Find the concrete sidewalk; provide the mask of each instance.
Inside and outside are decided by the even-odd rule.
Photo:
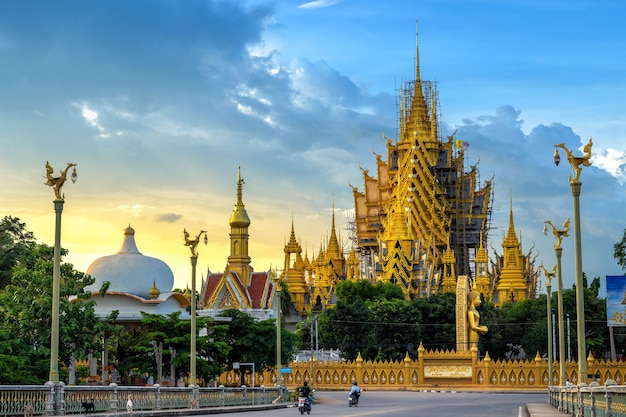
[[[526,406],[528,413],[528,417],[549,417],[570,416],[566,412],[560,411],[556,408],[547,403],[527,403]]]

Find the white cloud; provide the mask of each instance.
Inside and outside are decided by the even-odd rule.
[[[140,217],[143,212],[147,210],[152,210],[156,208],[153,206],[149,206],[143,205],[136,203],[138,204],[128,205],[122,205],[118,206],[118,209],[123,212],[131,215],[135,217]]]
[[[617,179],[622,185],[626,184],[626,151],[612,148],[609,148],[601,151],[592,156],[592,164],[606,171]]]
[[[81,111],[81,115],[88,125],[96,129],[101,133],[105,131],[104,127],[99,123],[99,115],[97,111],[89,107],[87,103],[83,102],[81,103],[73,103],[73,105]]]
[[[342,0],[316,0],[314,1],[308,2],[297,6],[297,8],[308,9],[320,8],[332,6],[341,3]]]

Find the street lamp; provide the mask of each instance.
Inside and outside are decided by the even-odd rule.
[[[204,233],[204,244],[208,244],[208,239],[206,231],[202,230],[193,240],[189,239],[189,233],[184,229],[185,246],[189,246],[191,251],[192,280],[191,297],[191,335],[190,358],[190,375],[189,386],[196,386],[196,267],[198,255],[197,250],[197,246],[200,240],[200,238]],[[192,402],[192,404],[198,404],[193,402]]]
[[[551,272],[547,271],[542,263],[538,269],[542,269],[544,274],[546,278],[547,302],[547,316],[548,338],[548,366],[549,378],[548,385],[553,387],[553,350],[552,341],[553,337],[552,324],[551,291],[551,279],[556,275],[556,271],[557,265],[554,266]]]
[[[586,353],[585,330],[584,295],[582,264],[581,234],[580,225],[580,207],[579,202],[582,184],[579,179],[582,170],[582,166],[590,166],[591,162],[592,138],[583,148],[583,156],[579,157],[574,157],[570,150],[566,148],[563,143],[555,145],[554,161],[557,166],[560,161],[560,157],[558,153],[558,148],[562,148],[566,153],[568,161],[573,171],[569,178],[573,198],[574,212],[575,253],[576,285],[577,334],[578,354],[578,383],[586,381]]]
[[[554,246],[557,263],[556,267],[557,275],[557,293],[559,337],[559,385],[564,385],[567,380],[565,366],[565,352],[564,321],[563,295],[562,272],[561,262],[562,254],[562,249],[561,245],[563,237],[567,237],[568,235],[570,219],[568,218],[563,224],[563,230],[558,230],[550,220],[545,221],[543,230],[545,235],[549,234],[547,226],[549,225],[556,240]]]
[[[280,287],[281,279],[276,270],[276,275],[273,280],[275,287],[275,296],[274,301],[276,309],[276,377],[278,386],[282,385],[281,384],[281,366],[282,368],[281,359],[281,302],[281,285]]]
[[[64,202],[64,194],[61,194],[61,190],[66,180],[69,169],[74,167],[70,178],[74,184],[77,178],[76,169],[76,164],[72,163],[68,163],[65,169],[58,178],[53,176],[53,169],[47,160],[46,165],[46,176],[47,180],[44,184],[53,187],[55,193],[54,208],[56,216],[55,227],[54,261],[53,278],[52,305],[51,330],[50,365],[49,382],[52,384],[59,384],[59,378],[58,368],[59,332],[60,284],[60,262],[61,246],[60,242],[61,228],[61,218]]]

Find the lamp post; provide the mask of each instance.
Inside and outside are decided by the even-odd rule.
[[[190,375],[189,386],[196,386],[196,305],[196,267],[198,255],[197,250],[197,246],[202,235],[204,234],[204,240],[205,246],[208,242],[206,231],[202,230],[193,240],[189,239],[189,234],[184,228],[184,237],[185,241],[184,245],[190,247],[191,253],[192,280],[191,281],[192,286],[191,291],[191,310],[190,314],[191,318],[191,332],[190,355]],[[193,401],[192,404],[196,404]]]
[[[567,353],[568,361],[571,361],[571,348],[570,344],[571,340],[570,329],[570,320],[569,313],[566,314],[567,326]]]
[[[64,194],[61,194],[61,190],[66,180],[69,169],[74,167],[70,178],[74,184],[77,178],[76,168],[76,164],[72,163],[68,163],[65,169],[58,178],[53,176],[53,169],[47,160],[46,165],[46,185],[53,187],[55,193],[54,208],[56,217],[55,228],[54,263],[53,275],[51,331],[50,364],[49,382],[54,385],[59,383],[58,363],[59,339],[59,319],[60,297],[60,264],[61,246],[60,242],[61,232],[61,218],[64,202]]]
[[[281,366],[282,368],[281,359],[281,302],[281,279],[276,270],[276,275],[273,280],[275,287],[275,299],[276,313],[276,382],[280,387],[281,383]]]
[[[562,148],[566,153],[568,161],[572,169],[572,174],[569,178],[573,198],[574,214],[574,226],[576,285],[577,332],[578,356],[578,383],[586,382],[586,352],[585,329],[584,294],[582,264],[581,234],[580,225],[580,206],[579,202],[582,184],[579,179],[582,170],[582,166],[590,166],[591,162],[592,138],[583,148],[583,156],[579,157],[574,157],[570,150],[562,143],[555,145],[554,158],[554,163],[558,166],[560,159],[558,148]]]
[[[569,226],[570,221],[569,218],[563,223],[563,230],[558,230],[550,220],[544,221],[544,235],[547,235],[548,231],[547,225],[549,225],[556,240],[554,246],[557,263],[556,267],[557,275],[557,293],[559,337],[559,385],[564,385],[567,380],[565,366],[565,342],[564,331],[565,327],[564,320],[563,295],[562,272],[561,262],[562,254],[562,238],[568,236]]]
[[[549,378],[548,385],[553,387],[553,350],[552,341],[553,337],[552,322],[551,292],[551,280],[556,274],[556,264],[553,268],[551,272],[547,271],[542,263],[539,268],[542,269],[546,278],[547,302],[547,316],[548,338],[548,366]]]

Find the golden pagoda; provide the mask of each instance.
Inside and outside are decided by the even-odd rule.
[[[500,306],[506,302],[514,302],[536,297],[537,285],[539,274],[535,267],[534,263],[535,259],[532,255],[533,248],[526,254],[523,253],[522,245],[516,234],[515,229],[512,205],[511,200],[509,215],[509,224],[507,234],[503,238],[502,246],[503,250],[502,256],[495,252],[495,259],[492,270],[494,276],[490,297],[496,306]]]
[[[477,165],[465,169],[464,153],[468,145],[453,134],[443,141],[439,134],[437,92],[433,83],[420,79],[419,50],[416,45],[415,80],[406,83],[399,91],[399,126],[397,139],[393,140],[383,135],[386,142],[386,160],[380,155],[376,155],[376,177],[363,168],[363,191],[352,185],[355,209],[353,225],[357,251],[361,264],[361,274],[363,278],[393,282],[400,286],[407,298],[424,297],[440,291],[455,291],[457,274],[475,277],[475,261],[482,242],[488,239],[492,194],[490,180],[479,188]]]
[[[288,285],[292,302],[297,312],[304,316],[310,312],[320,312],[336,303],[334,293],[336,284],[340,281],[349,277],[353,280],[359,279],[358,266],[358,259],[355,252],[346,260],[336,232],[334,207],[333,203],[333,211],[331,219],[331,231],[327,242],[323,242],[317,255],[312,261],[307,260],[309,256],[301,257],[302,249],[296,238],[293,222],[292,223],[289,241],[284,247],[285,258],[284,267],[281,277]]]

